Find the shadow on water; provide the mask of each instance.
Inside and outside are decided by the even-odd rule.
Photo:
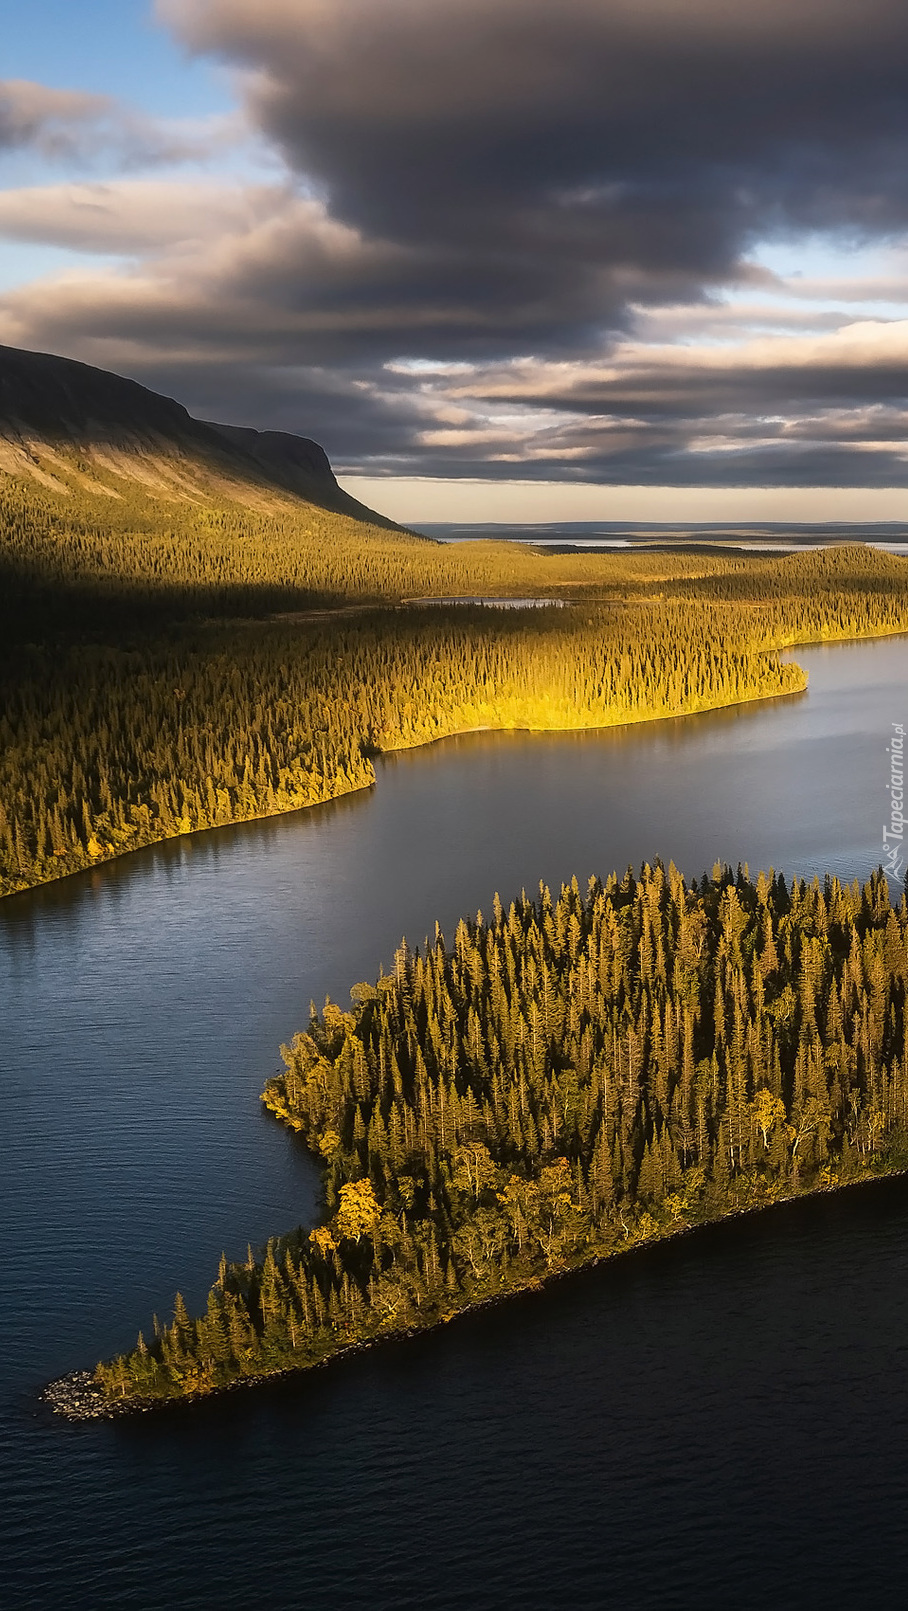
[[[227,863],[238,854],[251,853],[263,855],[280,851],[284,826],[305,819],[316,833],[336,818],[355,811],[372,792],[374,785],[323,803],[280,814],[202,830],[141,847],[113,859],[35,888],[15,893],[0,900],[0,924],[7,924],[24,934],[30,926],[49,915],[56,921],[91,897],[103,894],[114,901],[132,894],[138,881],[149,878],[171,885],[191,871],[195,859],[202,858],[214,867]]]

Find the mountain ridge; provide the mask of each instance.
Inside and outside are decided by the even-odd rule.
[[[338,484],[324,449],[312,439],[287,432],[267,431],[195,419],[182,404],[128,378],[69,358],[0,345],[0,473],[36,481],[47,489],[62,493],[86,492],[110,498],[124,497],[124,483],[159,498],[198,502],[217,495],[267,511],[301,498],[317,507],[394,530],[402,528],[348,495]]]

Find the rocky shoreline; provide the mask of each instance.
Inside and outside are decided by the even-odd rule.
[[[127,1400],[120,1406],[108,1399],[90,1371],[83,1370],[72,1372],[63,1377],[50,1382],[42,1391],[40,1397],[55,1413],[74,1421],[109,1419],[121,1414],[132,1413],[143,1407],[134,1399]]]
[[[38,1396],[54,1413],[72,1421],[110,1420],[213,1398],[265,1383],[328,1367],[338,1360],[388,1342],[397,1342],[451,1322],[465,1315],[498,1306],[521,1294],[538,1293],[575,1274],[602,1266],[614,1260],[741,1218],[748,1218],[818,1197],[848,1192],[882,1181],[908,1177],[908,1169],[901,1165],[850,1180],[793,1192],[769,1202],[737,1207],[702,1220],[683,1222],[653,1237],[637,1240],[533,1277],[501,1292],[491,1294],[446,1313],[436,1315],[425,1323],[343,1343],[319,1359],[285,1365],[271,1371],[240,1375],[227,1382],[202,1391],[162,1396],[129,1396],[120,1400],[109,1400],[90,1370],[75,1371],[48,1383]]]
[[[306,1371],[321,1368],[342,1356],[361,1351],[386,1337],[346,1345],[327,1355],[324,1359],[280,1368],[274,1371],[240,1375],[229,1381],[201,1391],[151,1396],[130,1395],[122,1399],[108,1399],[90,1371],[75,1371],[48,1383],[38,1397],[56,1414],[70,1421],[109,1420],[157,1411],[213,1398]]]

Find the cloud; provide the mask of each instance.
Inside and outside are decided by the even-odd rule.
[[[456,242],[466,221],[482,226],[484,243],[532,249],[554,259],[708,275],[733,263],[743,240],[768,221],[875,229],[903,225],[908,197],[903,151],[908,116],[904,88],[908,51],[908,15],[899,0],[761,0],[745,8],[719,0],[469,0],[218,0],[160,0],[158,12],[190,47],[217,55],[248,71],[251,112],[297,170],[319,178],[339,215],[395,235]]]
[[[84,166],[104,157],[125,170],[202,160],[237,140],[245,126],[241,118],[217,118],[198,123],[152,119],[108,96],[54,88],[27,80],[0,80],[0,152],[32,149],[49,162]]]
[[[413,356],[449,342],[457,307],[444,301],[417,248],[373,239],[332,217],[324,203],[283,186],[233,188],[208,182],[120,181],[111,184],[56,186],[0,196],[0,231],[86,251],[85,267],[34,282],[0,298],[0,341],[67,353],[128,375],[184,400],[198,415],[300,431],[322,440],[341,470],[394,474],[490,476],[630,482],[796,485],[810,478],[839,485],[883,485],[906,480],[908,319],[861,319],[840,311],[829,328],[803,324],[797,307],[787,328],[753,334],[761,304],[747,304],[747,318],[721,304],[666,309],[667,340],[657,313],[646,314],[640,332],[598,343],[590,354],[513,355],[508,325],[490,329],[482,351],[474,313],[466,303],[458,311],[470,323],[469,360]],[[90,260],[101,249],[133,253],[120,269]]]
[[[88,131],[108,117],[113,104],[108,97],[75,91],[54,89],[34,82],[22,80],[0,81],[0,149],[34,146],[48,157],[71,156],[78,150]]]
[[[32,329],[111,337],[128,334],[163,351],[175,342],[233,352],[263,342],[262,356],[299,362],[374,365],[399,352],[434,354],[441,345],[476,346],[483,353],[509,353],[527,332],[538,329],[540,310],[531,279],[521,288],[503,277],[491,304],[455,274],[442,254],[369,235],[331,215],[323,202],[287,187],[236,187],[232,195],[211,183],[122,181],[115,184],[57,186],[10,193],[0,201],[0,234],[98,252],[138,252],[138,265],[124,272],[96,269],[38,281],[4,298],[6,332],[19,323],[23,340]]]
[[[235,423],[268,424],[325,438],[334,453],[349,458],[366,443],[379,452],[406,442],[425,413],[401,397],[377,398],[363,372],[380,369],[389,330],[396,346],[407,324],[433,320],[432,306],[411,306],[415,270],[406,249],[365,239],[330,217],[322,203],[281,186],[232,187],[208,181],[119,181],[102,184],[42,187],[0,195],[0,234],[74,248],[87,255],[81,265],[26,284],[0,296],[0,343],[64,353],[135,378],[186,402],[197,415]],[[127,254],[120,267],[92,260],[101,251]],[[369,343],[379,346],[379,360],[368,358]]]
[[[287,209],[288,193],[283,186],[240,186],[225,181],[115,180],[24,187],[0,192],[0,237],[67,248],[89,254],[110,253],[158,256],[172,249],[199,243],[246,237]]]
[[[122,179],[21,190],[0,198],[0,234],[88,253],[83,268],[24,286],[0,299],[0,340],[55,349],[123,370],[181,397],[202,414],[314,433],[347,470],[571,478],[793,484],[808,477],[873,485],[907,478],[900,438],[908,408],[908,267],[894,255],[873,275],[842,270],[848,243],[901,241],[908,230],[908,8],[897,0],[558,0],[158,0],[157,13],[186,47],[232,69],[246,121],[283,163],[278,184]],[[0,142],[87,153],[101,140],[128,151],[132,115],[111,101],[22,85],[0,90]],[[756,248],[770,237],[835,239],[838,277],[783,278],[759,264]],[[180,132],[143,126],[150,168],[156,141]],[[90,263],[92,252],[123,256],[120,269]]]

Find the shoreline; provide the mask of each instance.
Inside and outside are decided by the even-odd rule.
[[[374,751],[374,759],[402,754],[456,738],[484,732],[547,734],[564,733],[576,734],[612,731],[620,727],[641,726],[704,715],[777,699],[787,699],[808,691],[808,674],[799,667],[803,680],[799,686],[783,690],[757,693],[735,700],[693,705],[689,708],[642,715],[624,715],[612,721],[536,727],[516,722],[511,725],[487,724],[455,729]],[[323,806],[375,787],[376,779],[346,787],[304,804],[263,811],[214,824],[201,825],[186,832],[163,833],[122,849],[113,854],[104,854],[0,893],[1,902],[123,860],[131,855],[163,844],[254,822],[266,821]],[[811,645],[789,645],[760,652],[783,654],[787,648],[822,646],[817,643]],[[868,639],[832,639],[833,643],[872,641]],[[877,635],[884,637],[908,635],[908,629],[899,629],[899,633]],[[797,661],[789,660],[782,664],[797,665]]]
[[[730,710],[775,699],[787,699],[808,690],[808,674],[798,667],[804,679],[799,687],[750,695],[740,699],[693,705],[685,709],[623,717],[611,721],[538,727],[515,723],[509,726],[484,724],[456,729],[375,751],[375,758],[402,754],[451,739],[483,732],[524,732],[538,734],[606,732],[621,727],[641,726]],[[375,778],[368,782],[347,787],[302,805],[293,805],[234,818],[222,823],[203,825],[185,832],[163,833],[124,848],[113,854],[105,854],[0,893],[1,902],[120,861],[133,854],[179,839],[255,822],[266,821],[323,806],[375,787]],[[833,636],[786,641],[758,652],[783,656],[794,650],[884,641],[900,636],[908,638],[908,627],[897,627],[891,631],[855,636]],[[797,666],[797,660],[789,659],[780,663]]]
[[[774,1210],[825,1197],[833,1197],[881,1183],[908,1178],[908,1165],[901,1164],[875,1172],[869,1171],[854,1179],[813,1186],[766,1202],[737,1207],[694,1222],[680,1222],[656,1235],[646,1236],[520,1281],[507,1289],[461,1305],[446,1313],[436,1313],[426,1324],[391,1330],[340,1344],[319,1359],[281,1366],[274,1370],[238,1376],[219,1386],[177,1395],[140,1395],[111,1400],[95,1382],[93,1370],[74,1370],[43,1385],[37,1399],[55,1415],[69,1422],[111,1421],[218,1399],[224,1395],[328,1368],[346,1358],[388,1344],[429,1333],[464,1317],[498,1306],[523,1295],[542,1294],[555,1283],[684,1237],[689,1237],[739,1219],[759,1217]]]

